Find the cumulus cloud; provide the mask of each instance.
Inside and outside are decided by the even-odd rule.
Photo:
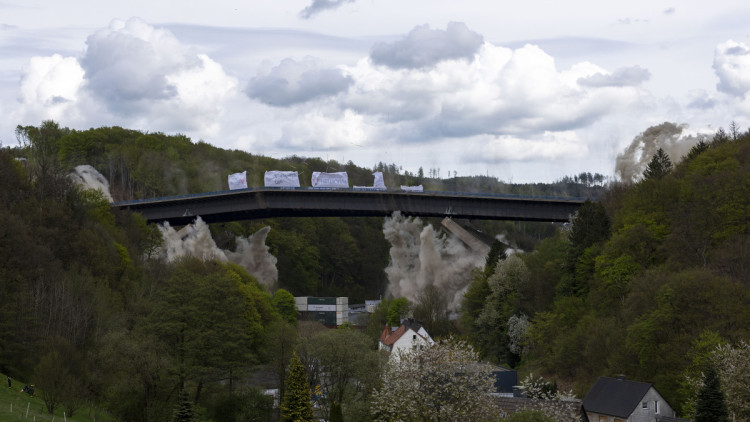
[[[236,92],[237,80],[225,73],[222,66],[204,54],[199,54],[182,45],[170,31],[152,26],[135,17],[126,21],[115,20],[109,26],[87,37],[87,47],[80,58],[55,55],[48,57],[33,57],[21,82],[22,120],[38,114],[70,124],[94,125],[107,121],[138,127],[147,126],[149,130],[194,131],[203,134],[217,133],[219,126],[218,119],[224,111],[224,102]]]
[[[427,25],[417,26],[404,39],[391,43],[378,43],[374,45],[370,54],[373,63],[390,67],[396,69],[408,69],[430,67],[444,60],[473,60],[474,55],[483,43],[483,37],[469,29],[464,23],[456,22],[450,22],[445,30],[433,30]]]
[[[717,86],[717,90],[735,96],[744,98],[748,91],[750,91],[750,46],[744,43],[730,40],[718,45],[715,50],[713,68],[719,79]]]
[[[372,60],[362,60],[354,67],[347,69],[356,82],[344,100],[344,105],[364,115],[376,116],[385,123],[390,137],[413,142],[424,142],[446,137],[455,138],[489,135],[489,139],[506,136],[505,140],[516,138],[543,140],[545,132],[563,132],[587,126],[610,113],[631,108],[643,107],[649,96],[638,87],[624,84],[625,79],[633,82],[644,74],[632,76],[629,71],[616,72],[607,83],[579,84],[580,79],[586,80],[594,75],[607,75],[606,70],[587,62],[577,64],[566,70],[557,69],[554,59],[536,46],[529,45],[513,50],[486,43],[477,51],[474,61],[450,61],[438,63],[434,68],[399,70],[373,65]]]
[[[639,66],[632,66],[634,67],[621,68],[610,74],[598,73],[587,77],[581,78],[577,81],[580,85],[594,87],[602,87],[613,86],[617,87],[628,86],[637,86],[649,79],[651,75],[649,71]]]
[[[321,68],[319,61],[312,58],[307,58],[302,61],[296,61],[292,59],[285,59],[279,65],[272,68],[268,73],[253,78],[249,83],[245,91],[249,97],[273,106],[288,106],[309,101],[316,98],[331,96],[347,90],[353,82],[352,78],[338,69],[326,68]]]
[[[33,57],[26,68],[21,79],[19,100],[22,108],[21,113],[36,120],[43,118],[59,119],[68,114],[80,96],[80,89],[84,81],[84,71],[75,58],[55,54],[48,57]]]
[[[313,149],[324,150],[333,150],[354,145],[360,145],[371,140],[363,116],[350,110],[340,110],[333,108],[321,109],[317,108],[306,113],[299,115],[282,129],[282,134],[276,143],[277,146],[297,151]]]

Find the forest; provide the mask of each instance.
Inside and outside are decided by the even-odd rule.
[[[326,417],[341,412],[345,420],[379,419],[367,406],[377,402],[383,359],[374,347],[385,322],[396,323],[403,315],[419,318],[434,338],[457,338],[467,342],[481,360],[516,368],[520,374],[539,374],[582,397],[598,376],[626,375],[630,379],[652,382],[681,415],[692,416],[701,373],[706,362],[716,362],[732,413],[749,417],[748,374],[728,365],[731,356],[747,357],[750,311],[750,132],[720,130],[713,138],[699,141],[685,157],[668,157],[660,150],[637,183],[625,183],[584,172],[550,184],[510,184],[486,176],[439,178],[439,168],[412,173],[382,162],[374,168],[296,156],[278,160],[241,151],[227,151],[180,136],[110,127],[77,131],[47,120],[39,126],[18,126],[18,146],[0,150],[0,373],[35,382],[49,411],[64,408],[69,416],[90,408],[113,420],[168,421],[181,403],[189,402],[201,421],[254,421],[278,417],[271,402],[257,387],[272,382],[282,389],[296,359],[306,364],[309,387],[326,390]],[[485,233],[503,236],[506,243],[495,242],[489,256],[467,276],[470,282],[457,310],[451,310],[440,290],[426,287],[415,302],[388,296],[389,244],[380,218],[283,218],[210,225],[210,233],[219,248],[234,250],[238,239],[270,226],[266,242],[278,270],[278,283],[268,287],[235,263],[186,257],[170,263],[158,257],[164,243],[160,230],[134,214],[112,211],[104,194],[77,186],[69,176],[75,165],[91,165],[107,178],[114,201],[224,190],[228,174],[247,170],[249,186],[262,186],[266,170],[296,170],[304,187],[313,171],[347,171],[351,185],[371,185],[373,171],[383,171],[386,186],[423,184],[427,190],[591,197],[567,225],[521,222],[472,222]],[[329,329],[297,318],[293,296],[349,296],[349,303],[385,298],[360,329]],[[524,253],[505,253],[507,245]]]

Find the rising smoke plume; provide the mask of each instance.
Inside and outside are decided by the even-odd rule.
[[[71,179],[80,185],[88,189],[94,189],[99,190],[103,193],[105,197],[110,203],[114,202],[109,189],[109,184],[106,178],[93,167],[89,165],[80,165],[75,167],[74,172],[70,174]]]
[[[615,173],[623,182],[636,182],[641,178],[649,163],[659,148],[663,149],[673,164],[677,164],[701,138],[700,135],[682,135],[688,125],[677,125],[668,121],[659,125],[650,127],[642,133],[636,136],[623,153],[617,155]]]
[[[460,305],[463,295],[471,280],[471,270],[484,264],[485,257],[467,248],[462,242],[452,235],[440,236],[431,225],[424,226],[419,218],[409,218],[402,216],[398,211],[384,220],[383,230],[385,237],[391,244],[389,266],[385,269],[389,282],[388,293],[395,297],[405,297],[414,303],[427,285],[433,285],[447,297],[449,311],[456,311]]]
[[[202,260],[218,260],[224,262],[232,262],[242,266],[262,284],[270,288],[274,286],[278,280],[277,259],[269,253],[269,249],[264,243],[270,230],[268,226],[261,229],[249,237],[237,237],[236,242],[237,246],[236,251],[223,250],[218,247],[212,237],[208,225],[198,216],[193,224],[187,225],[178,231],[165,222],[158,226],[165,241],[165,245],[162,251],[162,258],[169,262],[185,256],[195,257]]]

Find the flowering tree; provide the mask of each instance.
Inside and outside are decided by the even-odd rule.
[[[735,420],[750,420],[750,343],[742,340],[734,346],[727,344],[717,346],[712,357],[713,364],[716,368],[720,378],[721,387],[724,391],[726,399],[726,403],[731,416]]]
[[[575,422],[580,421],[579,406],[577,402],[568,400],[573,397],[572,391],[559,391],[555,382],[548,382],[542,376],[536,377],[531,373],[521,382],[520,386],[530,400],[525,409],[537,411],[547,417],[558,422]]]
[[[489,394],[492,390],[493,382],[491,366],[478,362],[478,355],[466,342],[450,338],[439,341],[423,350],[415,349],[400,355],[400,359],[391,359],[382,376],[382,386],[375,391],[371,407],[371,413],[375,421],[483,421],[497,419]]]

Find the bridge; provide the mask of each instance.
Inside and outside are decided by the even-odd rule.
[[[384,217],[398,211],[407,216],[460,218],[469,219],[566,222],[584,202],[583,198],[546,197],[450,192],[408,192],[392,190],[291,188],[250,188],[243,189],[112,203],[112,208],[140,213],[149,222],[168,222],[175,227],[192,223],[198,215],[207,223],[211,223],[280,217],[322,217],[327,216],[350,217],[372,216]]]

